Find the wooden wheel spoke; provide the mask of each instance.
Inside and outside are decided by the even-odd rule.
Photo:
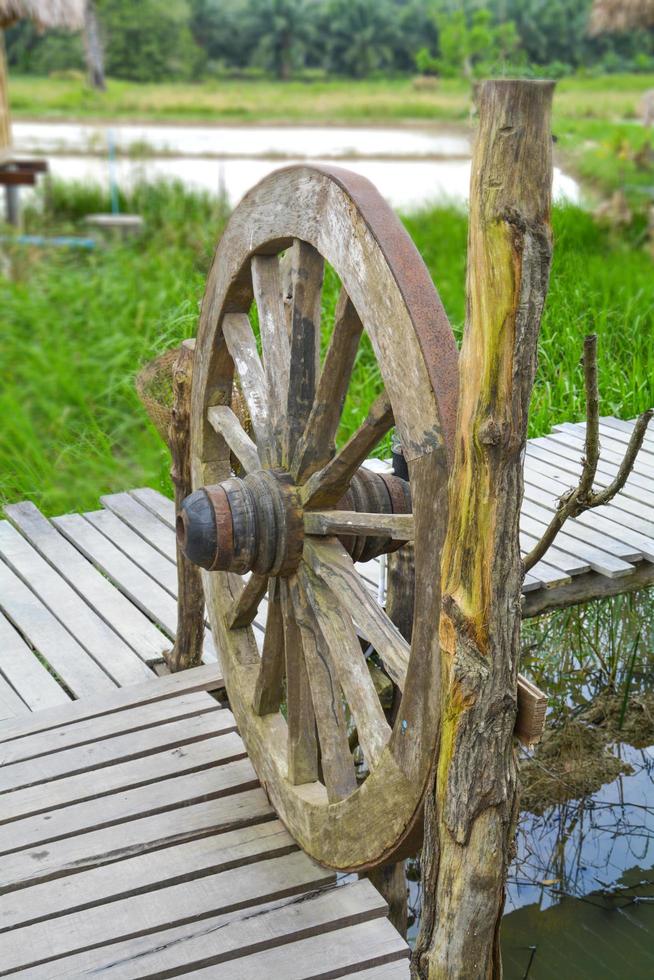
[[[263,354],[263,366],[268,389],[273,426],[279,439],[285,424],[287,394],[289,389],[289,373],[290,353],[283,293],[283,286],[279,260],[277,255],[254,255],[251,261],[251,268],[253,289],[259,317],[259,325]]]
[[[274,444],[267,387],[261,362],[257,351],[255,338],[247,314],[226,314],[223,319],[222,328],[226,344],[238,373],[242,392],[246,402],[256,437],[258,451],[262,460],[268,460],[272,458]]]
[[[410,646],[391,621],[365,586],[350,557],[340,543],[335,539],[329,541],[311,540],[305,541],[304,558],[311,569],[331,591],[337,600],[348,612],[363,635],[373,646],[381,658],[388,673],[399,688],[403,690],[410,654]]]
[[[324,270],[324,260],[318,251],[307,242],[296,240],[293,251],[292,309],[290,344],[290,372],[288,382],[286,450],[286,461],[290,463],[298,440],[305,428],[314,400],[320,368],[320,329],[322,289]]]
[[[391,734],[369,672],[366,661],[352,622],[347,614],[343,615],[338,600],[329,588],[305,568],[301,568],[298,576],[302,588],[306,594],[325,642],[325,646],[356,724],[360,745],[371,770],[376,766]]]
[[[301,633],[320,746],[321,767],[329,802],[335,802],[346,797],[358,787],[348,739],[347,726],[341,689],[309,602],[306,595],[300,588],[296,576],[288,582],[296,618]]]
[[[268,577],[252,573],[243,589],[226,616],[226,621],[230,629],[236,629],[243,628],[252,624],[256,616],[257,611],[268,587]]]
[[[208,409],[207,418],[216,432],[222,436],[233,454],[241,464],[246,473],[252,472],[261,469],[261,462],[255,444],[245,431],[237,417],[229,406],[215,406]]]
[[[288,758],[288,780],[295,785],[316,781],[318,777],[318,745],[316,735],[316,722],[300,630],[296,621],[287,581],[279,580],[283,621],[286,673],[286,695],[288,742],[287,752]]]
[[[387,392],[383,392],[374,402],[365,420],[356,432],[339,452],[320,470],[312,475],[301,490],[302,501],[305,509],[323,507],[335,504],[345,492],[354,474],[394,423],[393,411]]]
[[[260,669],[258,674],[253,697],[253,707],[256,714],[261,715],[278,712],[282,699],[285,664],[284,652],[285,648],[285,638],[280,599],[279,582],[273,579],[270,591],[267,620]]]
[[[393,540],[406,542],[413,540],[415,531],[413,514],[395,514],[365,513],[350,511],[331,510],[329,511],[311,511],[304,514],[304,528],[306,534],[327,536],[344,535],[386,537]]]
[[[337,303],[334,326],[320,376],[315,397],[304,432],[299,440],[294,453],[291,471],[297,482],[302,482],[327,463],[334,453],[334,442],[340,419],[363,328],[362,322],[343,287]]]

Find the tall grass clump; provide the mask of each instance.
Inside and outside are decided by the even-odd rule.
[[[168,492],[168,455],[134,395],[133,378],[143,362],[195,333],[201,296],[213,251],[225,221],[225,204],[205,194],[188,192],[178,183],[142,184],[121,198],[121,207],[144,215],[146,231],[138,239],[111,242],[91,252],[10,249],[14,277],[0,279],[2,366],[0,454],[0,494],[4,502],[30,497],[48,514],[95,508],[100,494],[146,483]],[[583,417],[583,387],[579,362],[585,333],[599,333],[602,412],[631,417],[654,402],[654,278],[649,256],[598,225],[581,209],[568,206],[554,209],[555,252],[551,286],[542,331],[538,378],[532,402],[531,435],[543,433],[558,421]],[[465,314],[465,258],[467,227],[465,213],[453,207],[435,206],[406,217],[406,226],[426,261],[459,338]],[[79,230],[85,213],[110,209],[108,198],[96,187],[56,184],[27,218],[31,229],[47,233]],[[354,430],[382,382],[372,351],[365,338],[359,353],[341,429],[342,439]],[[325,323],[331,324],[339,283],[328,269],[323,297]]]

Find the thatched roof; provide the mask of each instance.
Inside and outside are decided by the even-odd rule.
[[[612,33],[617,33],[630,30],[654,27],[654,0],[594,0],[590,18],[589,29],[591,34]]]
[[[0,28],[5,28],[20,20],[27,19],[32,21],[41,29],[49,29],[56,28],[72,30],[80,30],[84,23],[84,16],[85,0],[0,0]]]

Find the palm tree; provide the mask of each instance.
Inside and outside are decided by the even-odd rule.
[[[398,28],[394,10],[386,0],[330,0],[325,9],[325,19],[329,26],[328,58],[329,68],[340,73],[361,77],[393,63],[393,53],[398,41]]]
[[[306,48],[314,34],[315,26],[315,4],[307,0],[250,0],[248,21],[249,31],[255,46],[253,60],[273,71],[281,80],[287,80],[291,77],[293,69],[303,59]]]

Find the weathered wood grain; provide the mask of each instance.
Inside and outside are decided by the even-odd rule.
[[[162,660],[164,651],[170,646],[169,642],[147,617],[104,577],[38,510],[31,502],[5,506],[5,514],[35,548],[85,600],[130,646],[148,665]]]
[[[121,760],[126,760],[150,754],[174,743],[180,745],[194,741],[194,726],[191,720],[194,716],[216,711],[209,703],[204,701],[195,707],[188,709],[188,719],[180,730],[181,722],[171,722],[134,734],[120,735],[92,742],[75,748],[4,766],[0,774],[0,792],[10,791],[111,764]],[[223,722],[224,730],[233,725],[233,718],[228,714]],[[214,726],[216,719],[212,719],[211,733],[215,732]]]
[[[273,461],[275,438],[268,391],[264,371],[256,347],[256,343],[249,320],[246,314],[229,313],[223,318],[222,327],[224,338],[239,376],[241,389],[246,402],[256,438],[257,449],[262,462]]]
[[[260,904],[277,896],[299,894],[330,880],[333,875],[319,868],[301,853],[296,853],[202,877],[157,890],[157,901],[153,902],[151,894],[135,895],[120,901],[50,918],[34,924],[15,929],[5,935],[3,942],[3,965],[6,970],[26,969],[93,946],[118,941],[140,934],[154,932],[176,920],[182,907],[189,921],[207,915]]]
[[[43,665],[14,628],[4,617],[0,614],[0,670],[7,682],[4,702],[7,718],[24,713],[23,707],[30,711],[38,711],[62,704],[70,703],[70,697]]]
[[[362,424],[344,446],[323,468],[312,475],[301,489],[302,502],[306,509],[324,507],[337,502],[346,490],[354,474],[382,438],[394,424],[393,408],[387,394],[383,392],[374,402]]]
[[[345,534],[386,537],[403,542],[412,540],[414,535],[414,523],[413,516],[409,514],[362,513],[353,511],[332,510],[330,511],[310,511],[305,513],[304,518],[305,533],[315,535],[338,535]]]
[[[116,685],[106,672],[93,660],[87,652],[61,624],[40,600],[4,562],[0,560],[0,609],[41,654],[57,673],[70,692],[76,697],[93,694],[103,690],[115,690]]]
[[[114,682],[121,685],[152,679],[152,673],[140,658],[38,553],[20,533],[8,522],[0,521],[0,554],[4,560],[49,610],[67,631]],[[47,656],[45,648],[42,653]]]
[[[335,450],[335,439],[363,327],[362,323],[346,292],[342,287],[336,306],[334,326],[318,383],[314,401],[303,433],[297,444],[291,466],[291,473],[300,484],[328,462]]]
[[[336,802],[350,795],[357,787],[354,765],[349,745],[342,689],[325,648],[325,641],[305,594],[294,576],[289,583],[293,611],[299,628],[318,734],[320,754],[320,764],[329,802]]]
[[[283,459],[286,465],[290,465],[298,440],[305,428],[314,401],[320,368],[320,346],[321,303],[324,268],[324,261],[317,249],[305,241],[296,240],[293,252],[293,274],[288,389],[286,412],[286,428]]]
[[[519,543],[519,523],[528,412],[535,374],[540,321],[548,286],[551,252],[552,135],[551,110],[553,83],[500,80],[482,83],[478,95],[479,121],[471,173],[466,322],[460,360],[460,392],[454,465],[450,479],[449,518],[442,562],[441,643],[441,736],[430,787],[425,798],[425,839],[422,864],[425,902],[413,964],[417,977],[461,978],[472,973],[482,978],[501,974],[499,926],[504,904],[504,888],[517,816],[517,771],[513,745],[520,638],[520,600],[523,572]]]
[[[331,591],[318,579],[302,568],[299,575],[299,582],[309,601],[319,629],[325,639],[325,650],[340,684],[356,725],[360,745],[369,766],[375,768],[390,737],[390,729],[386,721],[352,622],[347,615],[341,612],[340,605]]]
[[[257,447],[244,430],[239,420],[230,407],[226,406],[213,406],[208,411],[208,420],[213,427],[225,440],[231,451],[238,460],[246,473],[253,472],[260,469],[262,464],[257,451]]]
[[[287,581],[280,581],[281,612],[283,621],[288,741],[288,781],[294,785],[315,782],[318,776],[318,745],[316,735],[316,722],[301,634],[296,620]]]
[[[67,975],[86,973],[92,969],[104,976],[119,976],[128,969],[130,978],[167,973],[194,965],[204,967],[233,960],[248,953],[257,952],[305,938],[320,932],[382,917],[385,909],[384,901],[368,882],[354,882],[337,888],[327,887],[314,895],[285,898],[258,906],[256,916],[248,909],[225,915],[211,916],[202,920],[163,930],[151,935],[113,944],[109,948],[92,950],[66,958],[56,967]],[[376,967],[382,980],[408,978],[408,968],[400,974],[392,963],[395,973],[386,972],[386,967]],[[52,980],[37,967],[34,980]]]
[[[283,697],[285,672],[285,638],[279,581],[273,580],[270,592],[262,654],[261,665],[256,682],[253,701],[253,708],[256,713],[262,715],[278,711]]]
[[[43,731],[64,725],[73,725],[91,717],[98,717],[134,706],[178,696],[180,694],[203,690],[214,690],[224,686],[222,675],[217,666],[213,664],[196,668],[179,677],[168,676],[157,679],[156,685],[151,683],[132,685],[124,689],[116,689],[109,694],[100,695],[72,703],[68,702],[65,706],[41,710],[28,719],[0,724],[0,743],[19,738],[28,738]]]

